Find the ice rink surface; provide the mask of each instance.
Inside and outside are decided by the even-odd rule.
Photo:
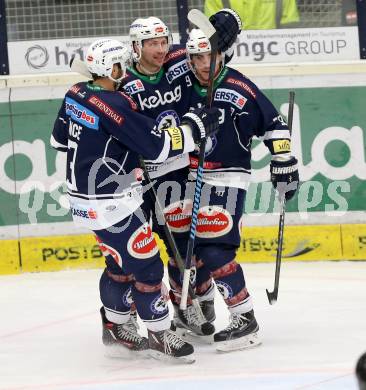
[[[291,389],[332,390],[357,389],[354,370],[357,359],[366,349],[366,262],[317,262],[311,263],[283,263],[282,268],[278,303],[272,307],[268,304],[265,289],[273,289],[274,264],[244,264],[248,287],[254,299],[255,311],[263,344],[255,349],[218,355],[213,345],[195,343],[196,362],[192,365],[169,364],[149,359],[127,357],[116,359],[105,357],[101,341],[100,302],[98,292],[98,284],[101,270],[54,272],[0,277],[0,301],[1,305],[0,338],[0,390],[114,390],[118,389],[141,390],[163,389],[176,390],[275,389],[282,390]],[[217,330],[228,324],[228,315],[221,298],[216,291]]]

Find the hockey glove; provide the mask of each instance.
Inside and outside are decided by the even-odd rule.
[[[290,159],[286,161],[276,160],[272,160],[270,164],[271,181],[273,186],[279,193],[280,197],[285,196],[286,201],[292,199],[298,189],[299,183],[299,177],[297,165],[298,160],[294,157],[290,157]]]
[[[215,28],[218,34],[218,51],[223,52],[227,51],[234,43],[241,29],[241,20],[238,14],[234,10],[225,8],[210,17],[209,19],[211,23]]]
[[[217,132],[219,128],[219,119],[220,113],[219,109],[215,107],[209,108],[197,108],[190,112],[183,115],[181,124],[185,124],[189,125],[192,130],[192,135],[195,143],[198,144],[203,139]]]

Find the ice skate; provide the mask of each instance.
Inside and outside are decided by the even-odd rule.
[[[214,300],[213,299],[209,300],[201,301],[200,304],[202,311],[202,312],[205,317],[207,321],[212,323],[215,321],[216,317],[214,305]]]
[[[107,348],[106,354],[110,357],[127,357],[131,356],[131,352],[138,353],[139,357],[145,354],[149,347],[147,338],[139,335],[138,332],[139,327],[136,321],[137,313],[132,313],[128,321],[123,324],[116,324],[109,321],[106,317],[104,308],[103,306],[100,310],[103,326],[103,330],[102,339],[103,343]]]
[[[235,313],[231,314],[228,327],[214,335],[214,340],[217,344],[215,349],[219,352],[228,352],[252,348],[261,344],[261,340],[259,338],[257,333],[259,328],[252,309],[250,312],[244,313]]]
[[[188,343],[183,340],[173,331],[168,329],[168,330],[159,331],[155,332],[148,330],[148,339],[150,350],[150,356],[156,359],[171,362],[194,363],[195,361],[193,354],[194,350],[192,345]]]
[[[201,339],[201,341],[209,342],[213,342],[212,335],[215,331],[214,325],[212,323],[208,334],[202,331],[202,322],[196,308],[192,305],[187,306],[187,309],[183,311],[179,310],[179,306],[173,302],[174,312],[174,316],[172,325],[172,329],[177,331],[182,337],[197,338]],[[210,308],[208,304],[206,307],[206,312],[208,312]],[[212,311],[209,313],[212,319]]]

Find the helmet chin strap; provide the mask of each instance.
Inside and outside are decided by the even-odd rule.
[[[125,71],[122,70],[123,68],[122,64],[120,64],[121,70],[122,73],[120,77],[115,79],[115,78],[112,77],[112,70],[110,75],[108,75],[108,78],[115,83],[116,83],[116,88],[117,90],[122,81],[125,75]]]
[[[116,91],[119,87],[122,81],[122,78],[115,79],[110,76],[108,76],[108,80],[109,79],[113,82],[115,83],[115,89]]]

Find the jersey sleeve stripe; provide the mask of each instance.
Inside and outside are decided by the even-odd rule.
[[[67,149],[67,145],[62,144],[57,141],[56,140],[52,134],[50,138],[50,143],[53,148],[59,151],[61,151],[66,152],[68,148]]]
[[[195,149],[195,144],[192,136],[192,132],[191,128],[187,125],[182,125],[181,127],[180,125],[183,134],[184,136],[184,145],[183,154],[191,152]]]

